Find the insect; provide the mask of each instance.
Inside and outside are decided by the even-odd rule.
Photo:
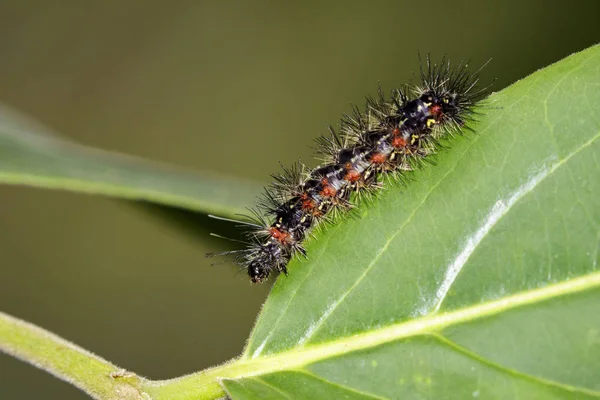
[[[384,177],[399,178],[419,165],[439,148],[438,139],[463,132],[467,122],[476,116],[473,105],[485,97],[487,88],[478,88],[479,73],[486,64],[474,72],[468,72],[468,64],[461,63],[453,67],[445,57],[436,65],[429,58],[421,65],[419,85],[407,85],[401,89],[394,89],[387,98],[380,89],[377,97],[367,97],[364,111],[354,108],[352,113],[343,116],[339,131],[330,128],[330,134],[316,139],[319,158],[324,162],[316,168],[310,168],[299,162],[277,174],[272,175],[273,181],[265,190],[256,207],[250,210],[251,214],[236,222],[243,231],[244,249],[208,254],[230,256],[246,270],[253,283],[263,282],[275,271],[287,274],[287,265],[296,254],[307,255],[303,244],[313,228],[324,221],[335,221],[334,216],[352,208],[359,197],[368,196],[382,187]]]

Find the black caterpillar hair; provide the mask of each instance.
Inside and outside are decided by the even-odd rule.
[[[436,150],[440,138],[462,132],[466,123],[474,118],[473,105],[485,97],[487,88],[477,88],[478,76],[483,66],[473,73],[468,72],[468,64],[461,63],[453,68],[445,56],[439,64],[432,64],[428,56],[425,63],[421,65],[420,85],[394,89],[388,99],[380,90],[376,98],[367,97],[364,113],[357,109],[342,118],[339,133],[330,127],[330,135],[316,139],[318,153],[324,164],[311,170],[300,162],[276,175],[272,175],[273,183],[267,188],[250,215],[237,222],[243,230],[245,249],[208,254],[233,256],[235,262],[246,270],[252,282],[258,283],[266,280],[273,271],[287,273],[287,265],[297,252],[306,256],[303,243],[312,228],[318,223],[328,220],[338,211],[346,210],[352,207],[351,194],[369,194],[381,187],[383,176],[402,177],[403,173],[413,169]]]

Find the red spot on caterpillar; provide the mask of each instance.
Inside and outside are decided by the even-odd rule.
[[[307,212],[313,215],[314,216],[321,216],[321,211],[319,210],[317,205],[315,201],[307,194],[305,193],[301,195],[301,200],[302,210]]]
[[[323,188],[320,193],[320,194],[325,197],[333,197],[337,194],[337,190],[331,185],[329,183],[327,179],[328,178],[323,178],[321,182],[322,186],[323,184]]]
[[[393,147],[398,148],[402,148],[406,146],[407,144],[407,140],[402,137],[398,136],[394,136],[396,137],[393,137],[391,143]]]
[[[290,235],[288,232],[279,229],[275,227],[270,227],[269,230],[269,234],[276,240],[283,244],[287,243],[289,241]]]
[[[443,115],[442,106],[438,104],[436,104],[430,107],[430,113],[434,116],[435,116],[438,121]]]
[[[392,129],[392,133],[395,137],[396,136],[400,135],[401,131],[398,127],[396,127]]]
[[[361,179],[361,174],[357,171],[353,169],[352,169],[348,171],[344,177],[344,180],[351,182],[355,182]]]
[[[386,155],[382,153],[373,153],[370,158],[370,162],[374,164],[381,164],[385,163],[387,159],[387,155]]]

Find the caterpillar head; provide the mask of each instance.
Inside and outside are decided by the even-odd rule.
[[[261,283],[265,281],[269,277],[270,271],[270,267],[265,267],[260,261],[254,260],[248,264],[247,268],[247,272],[249,276],[252,283]]]
[[[429,56],[421,67],[421,84],[418,88],[421,94],[420,98],[425,102],[431,104],[430,112],[437,123],[448,122],[452,125],[463,126],[472,116],[472,106],[485,97],[488,87],[478,87],[479,73],[486,66],[487,62],[474,72],[469,72],[467,64],[463,62],[453,67],[445,56],[439,64],[432,63]]]

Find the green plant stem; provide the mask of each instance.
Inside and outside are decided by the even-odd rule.
[[[93,398],[105,400],[110,399],[145,399],[149,397],[141,391],[141,383],[143,379],[132,373],[120,369],[111,363],[54,334],[27,322],[20,320],[5,313],[0,312],[0,351],[4,352],[42,369],[82,390]]]

